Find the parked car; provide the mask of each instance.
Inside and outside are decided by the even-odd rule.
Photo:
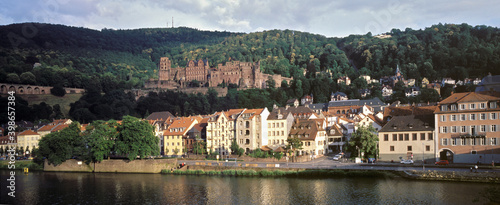
[[[411,160],[401,160],[401,162],[399,163],[404,164],[414,164],[414,161],[410,159]]]
[[[337,161],[341,159],[342,157],[342,155],[338,154],[334,156],[333,159],[333,160],[337,160]]]
[[[449,164],[448,160],[441,160],[437,162],[435,162],[435,165],[449,165]]]

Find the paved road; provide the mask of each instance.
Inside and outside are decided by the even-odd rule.
[[[238,161],[237,164],[257,164],[257,167],[264,168],[264,167],[273,166],[270,164],[279,164],[279,168],[296,168],[319,169],[347,169],[370,170],[397,170],[401,171],[408,170],[423,170],[423,166],[401,165],[396,163],[378,164],[366,164],[344,163],[337,161],[331,160],[331,157],[321,157],[313,161],[298,163],[291,163],[281,162],[277,163],[269,162],[250,162]],[[461,168],[441,166],[437,167],[432,165],[430,166],[426,166],[424,170],[457,171],[465,171],[469,172],[471,168]],[[184,163],[188,165],[194,165],[198,162],[199,163],[211,163],[216,166],[217,161],[200,160],[185,160],[179,159],[179,163]],[[236,166],[235,161],[224,162],[226,161],[218,161],[223,166]],[[500,169],[479,169],[478,172],[500,172]]]

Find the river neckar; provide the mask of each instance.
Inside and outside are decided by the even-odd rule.
[[[1,175],[0,190],[0,203],[15,204],[481,204],[488,203],[490,198],[494,198],[498,191],[498,184],[432,181],[422,181],[385,177],[310,178],[284,177],[271,178],[249,177],[211,176],[157,174],[94,173],[42,172],[31,172],[26,175],[20,171],[16,171],[16,189],[15,198],[8,196],[8,183],[6,179],[10,174],[8,170],[0,170]]]

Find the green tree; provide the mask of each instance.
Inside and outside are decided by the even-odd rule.
[[[84,134],[86,140],[89,147],[90,156],[93,162],[101,162],[104,158],[109,157],[113,150],[115,141],[117,137],[118,133],[116,129],[118,125],[117,121],[111,120],[107,122],[101,120],[97,120],[88,125]]]
[[[20,78],[21,83],[25,84],[29,84],[33,85],[36,84],[36,76],[31,72],[25,72],[23,73],[19,76]]]
[[[298,137],[291,137],[287,139],[287,144],[286,149],[289,150],[293,151],[295,153],[296,150],[301,150],[303,149],[303,145],[301,141]]]
[[[118,135],[116,139],[115,144],[117,154],[125,156],[130,160],[134,160],[136,157],[140,157],[142,159],[149,156],[155,156],[159,154],[159,140],[154,134],[154,127],[146,121],[130,116],[124,116],[122,122],[122,123],[117,126]]]
[[[231,153],[233,154],[237,154],[238,151],[240,147],[239,146],[236,140],[236,138],[233,138],[232,142],[231,140],[231,147],[230,145]]]
[[[364,152],[364,156],[367,157],[374,158],[372,157],[377,157],[378,151],[377,147],[378,143],[378,137],[375,133],[376,131],[374,127],[370,125],[371,126],[365,127],[358,126],[356,130],[353,134],[348,144],[348,149],[351,153],[351,157],[360,156],[358,156],[360,152]]]
[[[179,155],[178,154],[180,150],[176,147],[175,148],[173,151],[175,155]]]
[[[440,97],[438,92],[434,89],[426,88],[422,88],[421,91],[421,101],[425,103],[430,102],[438,102],[440,101]]]
[[[16,73],[11,73],[7,74],[6,82],[7,81],[9,83],[21,83],[21,81],[19,77]]]
[[[59,84],[57,85],[54,86],[54,87],[50,89],[51,94],[55,96],[63,97],[66,93],[65,89]]]
[[[278,152],[274,154],[274,156],[279,162],[280,158],[281,160],[282,158],[284,155],[284,153],[283,152]]]
[[[81,137],[80,136],[80,126],[78,122],[73,122],[69,127],[65,128],[61,131],[48,134],[39,141],[39,145],[38,152],[35,153],[39,157],[46,157],[46,158],[50,164],[58,165],[67,160],[75,156],[82,156],[85,146]]]
[[[206,143],[204,141],[198,140],[194,143],[193,148],[193,152],[198,155],[198,154],[202,154],[206,153]]]

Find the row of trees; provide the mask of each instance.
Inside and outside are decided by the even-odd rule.
[[[65,117],[64,113],[63,113],[60,105],[56,103],[53,107],[44,102],[37,104],[29,105],[27,101],[22,98],[18,96],[15,99],[15,113],[16,121],[20,121],[24,120],[26,121],[35,122],[54,119],[60,119]],[[0,124],[7,123],[9,121],[8,116],[8,111],[5,106],[5,109],[0,109]],[[0,97],[0,104],[7,106],[8,101],[7,97]]]
[[[68,127],[58,132],[48,134],[40,140],[38,149],[34,154],[38,157],[47,159],[49,163],[56,165],[60,164],[68,159],[77,158],[88,162],[99,162],[106,158],[112,157],[122,157],[131,160],[138,158],[142,159],[151,156],[155,156],[159,155],[159,139],[154,136],[154,128],[145,121],[126,115],[120,123],[114,120],[106,121],[97,120],[88,125],[82,134],[79,122],[74,122]]]

